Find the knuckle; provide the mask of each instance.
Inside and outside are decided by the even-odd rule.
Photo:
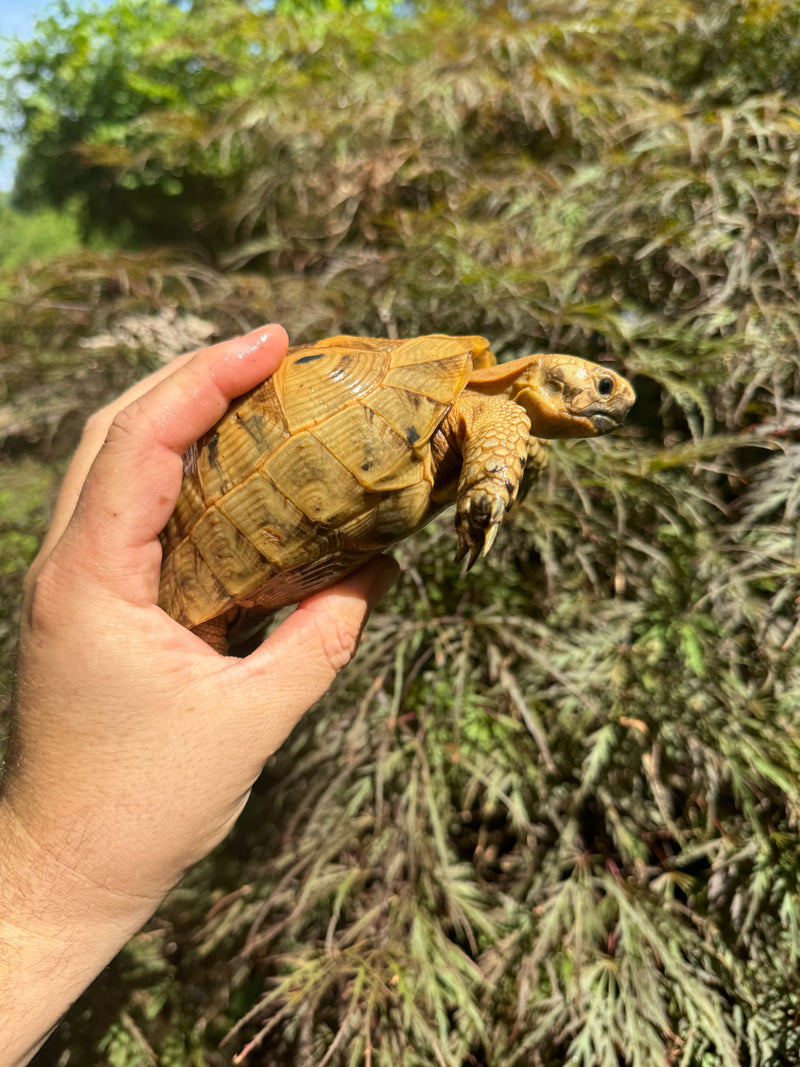
[[[61,625],[62,609],[69,601],[67,585],[70,576],[56,548],[47,559],[29,573],[25,583],[24,606],[25,621],[33,631],[46,632]]]
[[[355,654],[360,639],[361,627],[355,625],[349,620],[327,613],[317,624],[317,634],[323,658],[333,672],[338,673],[349,664]]]
[[[106,438],[108,443],[137,436],[142,432],[142,428],[150,426],[150,419],[145,406],[140,399],[136,399],[124,408],[117,412],[110,424]]]

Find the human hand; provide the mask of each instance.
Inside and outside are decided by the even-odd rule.
[[[0,902],[24,949],[26,932],[52,940],[66,932],[115,930],[99,961],[83,946],[84,971],[97,970],[148,916],[185,869],[210,851],[231,830],[264,763],[354,654],[368,611],[395,577],[396,567],[379,559],[332,589],[309,598],[251,654],[242,660],[221,656],[157,607],[161,547],[157,537],[172,511],[181,483],[183,451],[215,423],[233,399],[272,373],[286,352],[286,337],[281,327],[268,327],[176,360],[91,418],[64,482],[51,529],[27,580],[20,651],[18,704],[0,810],[0,876],[19,890]],[[34,893],[39,920],[24,927],[18,915]],[[57,894],[57,916],[53,919],[52,894]],[[77,979],[77,993],[92,974]]]

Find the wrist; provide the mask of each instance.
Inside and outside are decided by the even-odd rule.
[[[0,1063],[24,1064],[63,1014],[155,909],[156,901],[121,896],[93,883],[83,872],[59,854],[57,843],[37,840],[5,796],[0,802]]]
[[[28,817],[10,795],[0,796],[0,863],[3,891],[0,901],[0,922],[11,908],[23,908],[29,913],[27,929],[49,935],[53,926],[60,929],[66,924],[82,924],[91,920],[98,925],[125,927],[152,914],[164,894],[144,896],[123,892],[118,887],[111,871],[106,870],[100,851],[80,829],[68,833],[54,818],[49,826],[44,818]]]

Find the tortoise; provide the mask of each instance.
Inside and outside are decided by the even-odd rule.
[[[402,340],[341,336],[291,348],[272,377],[233,403],[223,418],[186,456],[184,480],[174,512],[162,534],[163,557],[159,601],[164,610],[220,651],[226,651],[228,627],[249,615],[263,616],[335,583],[455,502],[459,557],[468,556],[468,566],[490,550],[502,518],[515,499],[526,467],[526,480],[537,475],[547,461],[544,439],[598,436],[616,428],[636,398],[629,383],[609,369],[563,354],[533,355],[498,365],[484,337],[434,335]]]

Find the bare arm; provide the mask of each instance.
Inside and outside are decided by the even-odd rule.
[[[219,655],[156,607],[161,552],[157,536],[170,514],[180,486],[182,451],[220,417],[231,400],[273,372],[286,350],[282,328],[270,327],[176,361],[90,420],[63,486],[52,528],[27,580],[21,641],[17,711],[0,802],[0,1066],[25,1063],[72,1002],[154,910],[185,869],[207,854],[232,828],[264,763],[353,655],[369,609],[394,578],[394,565],[382,559],[329,591],[310,598],[258,649],[242,661]]]

